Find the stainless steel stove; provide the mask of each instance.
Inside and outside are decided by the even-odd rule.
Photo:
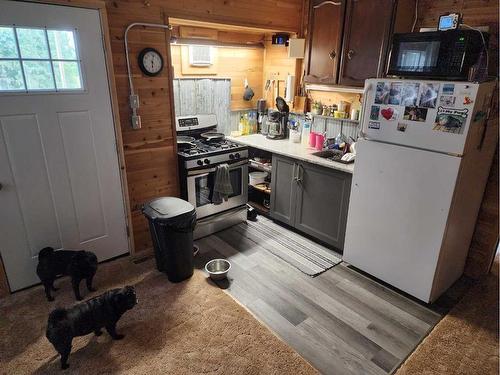
[[[178,153],[181,190],[181,197],[194,205],[196,209],[198,220],[194,235],[196,239],[213,233],[246,220],[246,205],[248,198],[248,147],[223,139],[209,141],[201,137],[202,133],[215,130],[217,125],[216,115],[197,115],[176,117],[176,128],[178,136],[187,136],[195,138],[190,143],[178,144]],[[213,188],[217,166],[224,163],[228,163],[233,194],[220,204],[214,204],[212,200]]]

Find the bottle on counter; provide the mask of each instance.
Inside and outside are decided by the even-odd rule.
[[[311,131],[311,121],[308,115],[307,117],[307,114],[302,124],[302,131],[301,138],[301,142],[304,147],[308,147],[309,143],[309,135]]]

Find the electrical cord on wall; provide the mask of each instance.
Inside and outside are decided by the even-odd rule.
[[[462,23],[461,26],[463,26],[469,29],[476,31],[480,33],[483,44],[484,49],[486,57],[486,65],[485,70],[486,68],[486,73],[487,75],[489,71],[488,66],[489,68],[489,55],[487,46],[483,33],[480,29],[473,27],[470,26],[466,24]]]
[[[411,32],[414,32],[415,27],[417,22],[418,16],[418,0],[415,0],[415,14],[414,21],[412,27]]]

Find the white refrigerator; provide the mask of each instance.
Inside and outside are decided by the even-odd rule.
[[[495,148],[492,137],[497,137],[497,130],[488,125],[489,110],[496,82],[481,83],[386,79],[368,79],[365,83],[361,128],[362,136],[358,144],[350,197],[343,260],[365,272],[425,302],[433,302],[462,275]]]

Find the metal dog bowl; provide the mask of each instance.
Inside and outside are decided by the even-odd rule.
[[[208,273],[211,279],[215,281],[225,279],[231,267],[230,262],[224,259],[213,259],[206,264],[205,267],[206,272]]]

